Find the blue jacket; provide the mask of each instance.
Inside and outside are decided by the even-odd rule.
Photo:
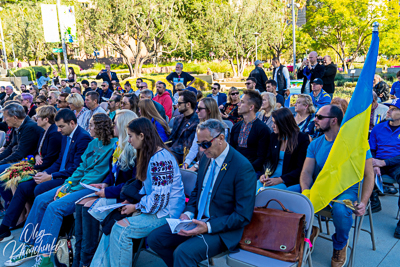
[[[37,170],[43,170],[49,167],[58,159],[61,148],[62,140],[62,136],[60,132],[59,133],[56,124],[52,124],[49,128],[46,134],[41,150],[41,155],[43,163],[40,165],[36,165],[33,167]],[[40,136],[39,140],[35,154],[35,155],[39,154],[39,149],[42,138],[44,134],[44,131]]]
[[[78,167],[82,161],[81,157],[84,153],[89,144],[93,138],[89,134],[89,133],[79,126],[77,126],[70,145],[69,147],[69,151],[67,155],[68,158],[65,166],[65,170],[61,171],[60,172],[60,168],[62,161],[63,156],[67,142],[67,136],[62,136],[62,141],[61,150],[57,161],[53,163],[50,167],[45,170],[45,172],[52,175],[53,179],[64,179],[69,178]]]
[[[96,77],[96,79],[102,79],[104,83],[104,81],[107,81],[111,87],[111,81],[112,81],[115,80],[117,82],[119,82],[119,80],[116,73],[115,72],[111,72],[111,80],[110,79],[107,73],[106,72],[102,73],[99,73]]]
[[[312,97],[313,104],[317,111],[322,107],[331,103],[331,98],[329,94],[327,93],[322,89],[321,90],[321,91],[317,97],[314,97],[314,96],[313,92],[310,93],[311,99]]]
[[[229,250],[232,251],[237,247],[244,231],[244,227],[250,223],[253,213],[253,208],[255,204],[255,195],[257,176],[249,160],[247,159],[231,146],[226,157],[223,164],[224,168],[220,170],[218,175],[214,183],[210,199],[209,210],[210,218],[208,222],[211,225],[212,235],[218,235]],[[212,160],[204,156],[200,160],[197,179],[195,187],[191,194],[185,210],[194,214],[195,219],[197,216],[200,197],[202,190],[205,176]]]
[[[217,102],[218,106],[222,105],[227,102],[227,95],[224,93],[219,93],[218,96],[218,100]],[[210,95],[207,95],[207,97],[212,97],[212,94],[208,94]]]
[[[108,99],[111,98],[113,91],[110,89],[109,88],[105,94],[104,91],[101,89],[97,89],[97,91],[99,94],[99,103],[104,102],[106,101],[101,98],[104,97]]]
[[[109,161],[109,166],[110,170],[107,176],[104,180],[103,183],[105,183],[109,186],[105,188],[105,197],[108,198],[114,198],[119,199],[120,197],[121,190],[122,188],[129,179],[136,177],[136,164],[133,169],[129,169],[125,171],[120,170],[118,163],[117,166],[115,175],[112,171],[113,169],[112,163],[113,157],[111,157]]]

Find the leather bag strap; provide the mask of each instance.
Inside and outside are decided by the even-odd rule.
[[[275,199],[270,199],[267,203],[263,208],[267,208],[270,202],[273,201],[277,202],[281,207],[283,211],[291,213],[293,212],[289,210],[284,207],[284,206],[279,200]]]

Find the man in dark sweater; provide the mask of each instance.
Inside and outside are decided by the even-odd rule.
[[[303,94],[307,94],[311,93],[311,81],[312,81],[317,78],[323,78],[325,69],[322,65],[318,64],[317,58],[318,56],[317,52],[314,51],[309,54],[308,59],[305,59],[302,64],[297,74],[298,79],[303,79],[303,84],[301,89],[301,93]]]
[[[264,62],[260,60],[256,60],[254,64],[255,64],[255,69],[251,71],[249,77],[252,77],[256,79],[256,85],[255,89],[257,89],[261,92],[267,91],[266,90],[266,86],[265,84],[268,79],[268,78],[265,73],[265,72],[262,67]]]
[[[44,130],[28,117],[23,106],[15,103],[8,104],[3,110],[2,109],[4,122],[6,122],[9,127],[14,128],[15,133],[12,136],[11,142],[4,151],[0,154],[0,173],[4,172],[9,167],[14,163],[18,162],[30,155],[34,155],[41,134]],[[11,190],[7,190],[2,186],[0,186],[0,193],[6,204],[6,208],[11,200],[12,196]]]
[[[256,113],[260,108],[262,104],[262,98],[260,94],[253,90],[244,90],[244,95],[238,105],[238,113],[243,116],[243,120],[235,124],[232,129],[230,143],[232,146],[250,161],[253,167],[258,174],[261,174],[263,170],[263,166],[267,153],[267,148],[269,144],[270,134],[270,130],[263,122],[256,118]]]
[[[337,67],[332,61],[330,56],[326,55],[323,60],[324,65],[325,69],[324,74],[322,78],[324,91],[328,93],[331,97],[332,100],[335,88],[334,80],[337,72]]]

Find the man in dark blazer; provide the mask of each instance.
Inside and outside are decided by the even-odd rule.
[[[212,94],[207,95],[207,97],[211,97],[215,100],[216,100],[218,106],[222,105],[227,102],[227,95],[224,93],[220,93],[220,84],[218,83],[214,83],[212,86]]]
[[[46,105],[48,106],[43,106],[38,109],[37,118],[37,124],[45,130],[41,135],[37,144],[37,148],[35,154],[35,163],[34,168],[37,170],[42,170],[47,168],[56,161],[60,153],[62,136],[57,130],[54,119],[57,111],[52,105]],[[0,242],[6,242],[12,238],[10,231],[10,227],[15,227],[20,216],[27,202],[33,202],[34,198],[34,191],[38,183],[33,179],[32,179],[19,184],[11,200],[3,220],[0,226]]]
[[[305,93],[307,94],[311,93],[311,81],[312,81],[316,78],[320,78],[321,80],[324,75],[325,69],[323,65],[319,64],[317,60],[318,56],[317,52],[314,51],[309,54],[308,59],[309,60],[305,59],[302,64],[298,71],[297,76],[298,79],[303,79],[303,84],[301,90],[301,94]]]
[[[85,151],[89,143],[93,139],[88,132],[79,126],[78,126],[75,114],[69,109],[63,109],[56,113],[55,122],[58,128],[58,131],[63,135],[61,149],[58,159],[48,168],[43,171],[36,174],[34,178],[41,183],[35,188],[35,196],[63,184],[65,179],[69,178],[82,161],[81,157]]]
[[[181,220],[193,219],[193,223],[197,225],[194,229],[187,231],[182,230],[177,234],[172,234],[168,224],[156,229],[149,235],[147,240],[149,245],[164,261],[169,267],[176,266],[196,266],[200,262],[227,250],[232,251],[236,248],[242,236],[244,228],[250,222],[253,212],[255,200],[256,174],[250,162],[225,141],[225,130],[223,125],[219,120],[211,119],[200,124],[197,131],[199,147],[205,153],[200,162],[196,186],[192,192],[187,206],[184,213],[180,216]],[[207,222],[199,221],[207,218]]]
[[[116,73],[115,72],[111,72],[111,68],[110,65],[105,65],[105,70],[100,71],[96,77],[96,79],[102,79],[104,83],[106,80],[112,89],[112,81],[119,82],[119,80]]]

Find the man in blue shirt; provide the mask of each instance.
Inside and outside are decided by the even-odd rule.
[[[216,100],[218,106],[222,105],[227,102],[227,97],[225,93],[220,93],[220,84],[218,83],[214,83],[211,88],[212,88],[212,94],[207,95],[207,97],[211,97],[215,100]]]
[[[315,180],[322,169],[328,157],[334,142],[339,132],[340,126],[343,119],[343,114],[340,108],[334,105],[327,105],[320,108],[315,117],[315,127],[324,134],[312,142],[309,146],[300,179],[301,190],[310,189]],[[333,203],[332,206],[333,223],[335,227],[335,233],[332,237],[334,250],[331,262],[331,267],[341,267],[345,265],[347,257],[347,250],[349,237],[349,233],[352,227],[353,221],[352,215],[353,211],[344,205],[339,203]],[[362,190],[361,202],[355,205],[355,209],[354,213],[358,216],[362,216],[365,212],[367,204],[374,186],[374,180],[371,154],[368,150],[366,158],[363,187]],[[341,200],[348,199],[354,202],[357,200],[358,192],[358,184],[349,188],[339,195],[336,199]],[[313,230],[311,237],[312,242],[317,235],[318,229]]]
[[[369,141],[372,154],[374,158],[373,161],[374,171],[375,175],[387,174],[393,178],[399,183],[400,181],[400,99],[395,99],[389,104],[384,104],[390,107],[386,115],[386,121],[375,126],[371,132]],[[400,239],[400,223],[399,221],[394,236]],[[376,195],[376,200],[379,204],[379,199]]]
[[[400,71],[398,71],[396,75],[398,80],[399,81],[394,82],[391,88],[390,95],[391,99],[400,98]]]
[[[328,93],[327,93],[322,89],[323,85],[323,83],[322,79],[318,78],[317,78],[312,81],[312,91],[310,94],[311,98],[312,97],[313,104],[315,107],[317,112],[321,107],[322,107],[331,103],[331,98]]]

